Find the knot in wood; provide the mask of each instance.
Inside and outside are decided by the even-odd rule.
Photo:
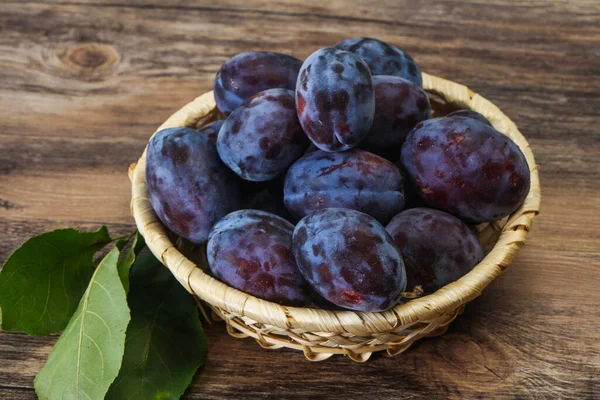
[[[60,57],[63,63],[69,68],[84,73],[89,72],[93,72],[109,68],[119,61],[119,54],[112,46],[98,43],[84,43],[72,46],[66,49]]]

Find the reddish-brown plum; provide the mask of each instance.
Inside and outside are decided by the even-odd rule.
[[[491,127],[471,118],[456,116],[431,119],[420,123],[409,134],[402,148],[401,163],[406,176],[415,187],[418,194],[431,207],[445,211],[471,223],[490,222],[511,214],[523,203],[529,191],[530,185],[530,173],[526,159],[516,144],[509,138]]]
[[[287,221],[273,214],[257,210],[240,210],[228,215],[216,224],[211,232],[207,246],[207,258],[210,269],[216,278],[230,286],[257,297],[284,305],[304,306],[312,302],[311,291],[296,264],[292,251],[292,235],[294,227]]]
[[[359,311],[381,311],[389,309],[398,303],[400,294],[406,287],[406,276],[403,260],[391,237],[382,225],[372,217],[354,210],[338,208],[330,208],[317,211],[302,219],[296,226],[293,236],[293,250],[299,269],[316,292],[330,302],[341,307]]]
[[[438,289],[458,279],[467,273],[484,258],[484,254],[479,242],[475,236],[461,220],[443,211],[425,208],[414,208],[400,213],[392,219],[386,228],[394,240],[403,257],[405,263],[407,279],[407,287],[410,291],[419,284],[427,294],[432,293]]]

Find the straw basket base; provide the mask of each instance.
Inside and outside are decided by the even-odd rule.
[[[287,331],[271,326],[259,323],[248,318],[225,311],[209,305],[212,311],[212,320],[225,322],[227,331],[232,337],[242,339],[250,337],[255,339],[262,348],[271,349],[289,348],[303,351],[305,357],[311,361],[323,361],[336,354],[346,355],[355,362],[365,362],[370,358],[373,352],[386,351],[387,356],[395,356],[405,351],[417,340],[424,337],[432,337],[441,335],[445,333],[450,323],[464,311],[464,305],[453,312],[428,323],[422,322],[394,331],[370,337],[344,334],[334,334],[326,332],[307,332],[300,330]]]
[[[303,351],[306,358],[312,361],[322,361],[336,354],[342,354],[357,362],[366,362],[373,352],[384,351],[391,356],[399,355],[420,338],[444,334],[448,326],[464,309],[464,305],[481,294],[485,287],[507,268],[526,239],[534,217],[538,212],[541,199],[538,171],[533,155],[526,140],[513,122],[492,103],[462,85],[423,73],[423,86],[430,98],[435,117],[457,109],[471,109],[479,112],[489,119],[496,129],[510,137],[522,150],[530,167],[531,187],[530,192],[521,207],[508,217],[490,224],[482,224],[475,227],[475,233],[486,251],[486,257],[466,275],[434,293],[397,306],[390,310],[376,313],[345,311],[334,311],[283,306],[260,299],[234,289],[208,275],[203,245],[190,252],[179,246],[175,246],[170,236],[156,216],[148,200],[145,176],[146,151],[130,171],[132,182],[132,212],[138,228],[150,249],[188,291],[209,305],[214,317],[225,321],[228,333],[237,338],[253,337],[263,348],[274,349],[285,347]],[[184,126],[195,128],[222,117],[216,109],[213,94],[209,92],[199,97],[172,115],[159,129]]]

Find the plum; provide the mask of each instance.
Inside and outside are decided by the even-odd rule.
[[[339,208],[329,208],[314,212],[301,220],[295,227],[293,237],[293,252],[299,268],[301,272],[317,293],[330,302],[338,306],[358,311],[381,311],[389,309],[398,303],[401,294],[406,287],[406,274],[402,257],[392,238],[382,225],[373,218],[355,210]]]
[[[318,150],[305,155],[290,167],[286,176],[284,190],[284,202],[292,214],[299,219],[317,210],[332,207],[350,208],[369,214],[385,224],[404,207],[403,177],[397,167],[387,160],[374,154],[358,149],[353,149],[345,152],[329,153]]]
[[[217,148],[219,155],[225,164],[241,178],[251,181],[265,181],[273,179],[286,171],[288,167],[306,151],[309,141],[299,124],[294,105],[294,92],[286,89],[271,89],[260,92],[246,100],[228,116],[219,133],[217,141]]]
[[[463,110],[458,110],[450,113],[445,116],[447,117],[458,116],[470,118],[477,120],[487,125],[492,126],[490,122],[486,117],[479,113],[475,111],[467,109],[461,109]]]
[[[357,145],[369,131],[373,120],[375,103],[371,75],[366,64],[352,53],[331,48],[324,48],[315,52],[306,59],[300,70],[296,87],[296,107],[299,119],[303,129],[314,144],[321,150],[332,152],[347,150]]]
[[[403,257],[405,263],[407,278],[407,288],[413,288],[420,285],[426,294],[434,292],[438,289],[458,279],[467,273],[484,258],[484,253],[478,240],[465,223],[453,216],[442,211],[426,208],[415,208],[401,212],[395,216],[386,227],[395,242]]]
[[[257,210],[239,210],[228,215],[218,222],[211,231],[207,247],[207,259],[211,271],[217,279],[235,288],[257,297],[284,305],[297,306],[304,306],[312,303],[311,290],[297,267],[292,251],[292,235],[294,227],[287,221],[273,214]]]
[[[426,92],[419,86],[405,79],[394,76],[373,76],[373,81],[375,96],[375,111],[373,123],[369,132],[361,143],[359,147],[394,161],[400,157],[401,147],[407,135],[414,127],[418,123],[431,117],[431,106]]]
[[[178,235],[187,239],[194,243],[205,243],[213,225],[226,214],[239,208],[240,200],[239,188],[233,174],[220,161],[215,147],[209,138],[190,128],[168,128],[160,131],[151,139],[147,149],[146,176],[148,194],[152,207],[165,226]]]
[[[493,128],[474,119],[459,116],[432,119],[419,123],[409,134],[402,148],[401,163],[406,176],[415,187],[418,194],[428,206],[448,212],[470,223],[490,222],[511,214],[523,203],[530,189],[530,172],[526,159],[517,145],[509,138]]]
[[[285,54],[273,52],[245,52],[232,57],[223,64],[217,73],[214,84],[214,96],[219,110],[227,116],[246,99],[264,90],[276,88],[295,90],[296,81],[302,61],[294,57]]]
[[[225,121],[223,120],[217,120],[202,127],[198,129],[198,132],[203,135],[208,137],[213,144],[216,145],[218,135],[221,127]]]
[[[422,78],[420,69],[411,56],[403,50],[377,39],[364,37],[348,39],[334,45],[335,48],[352,52],[365,61],[373,75],[391,75],[400,77],[409,80],[422,88]]]

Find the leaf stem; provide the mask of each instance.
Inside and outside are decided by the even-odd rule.
[[[121,240],[126,239],[125,241],[127,242],[136,234],[137,230],[137,229],[132,232],[133,233],[123,235],[116,238],[112,238],[112,242]]]
[[[414,287],[412,291],[401,292],[400,295],[401,297],[411,299],[417,298],[423,295],[424,291],[421,285],[418,285]]]

